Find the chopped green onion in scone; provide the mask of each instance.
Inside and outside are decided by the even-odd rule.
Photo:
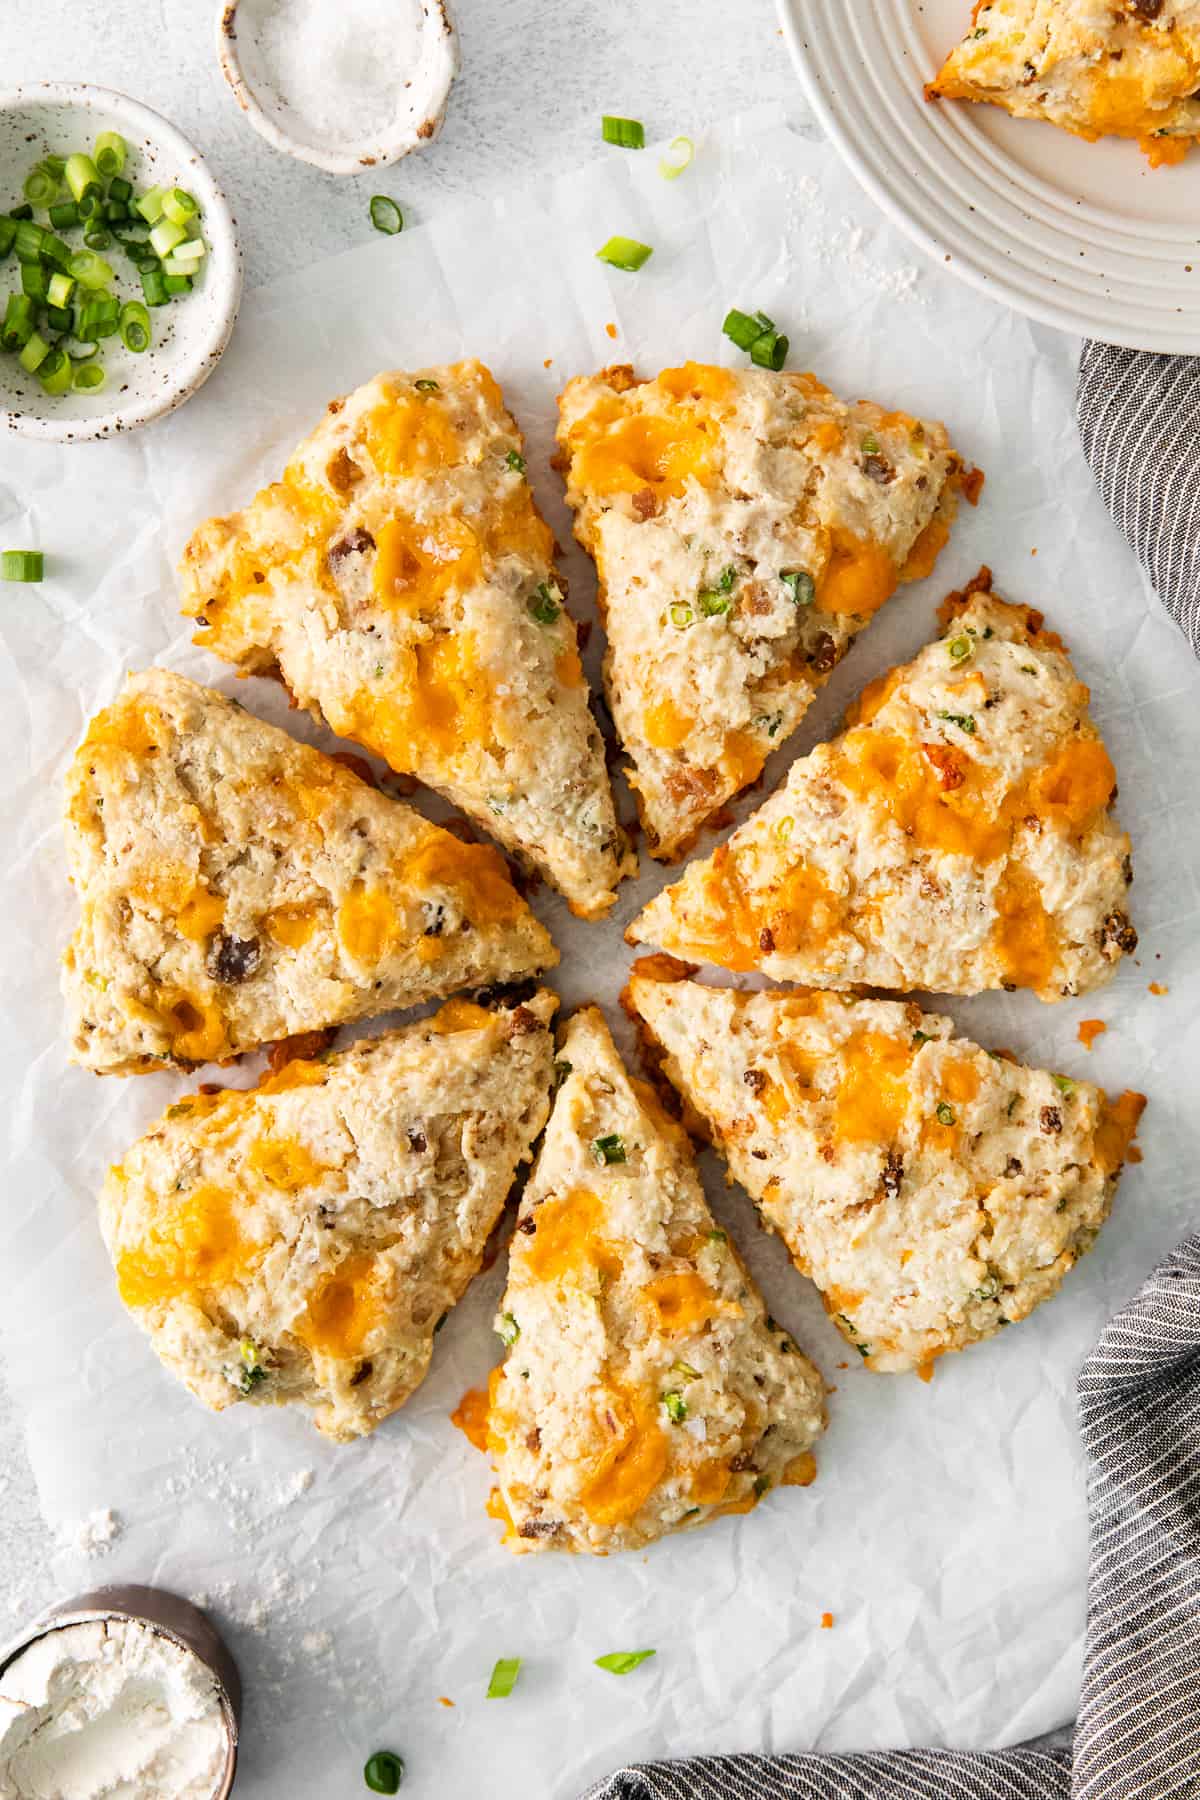
[[[800,606],[808,606],[813,603],[815,596],[815,580],[807,570],[780,571],[780,580],[788,590],[793,604]]]
[[[509,449],[506,454],[506,463],[509,469],[522,474],[526,473],[526,460],[517,450]]]
[[[541,625],[551,625],[558,619],[561,609],[561,593],[556,584],[539,583],[527,602],[527,609],[534,620]]]
[[[0,578],[6,582],[29,583],[41,583],[44,575],[44,557],[42,552],[27,550],[8,550],[0,553]]]
[[[662,1394],[662,1402],[668,1417],[673,1424],[682,1424],[688,1416],[688,1404],[678,1391],[672,1390]]]
[[[641,121],[618,116],[602,115],[602,136],[604,142],[626,148],[641,149],[645,147],[645,132]]]
[[[936,1115],[938,1122],[945,1126],[949,1126],[955,1124],[956,1114],[954,1109],[948,1102],[940,1102],[936,1109]]]
[[[402,1758],[390,1751],[379,1751],[370,1756],[364,1767],[363,1776],[365,1785],[371,1792],[386,1795],[395,1795],[399,1790],[404,1777],[405,1770]]]
[[[512,1313],[505,1313],[500,1315],[496,1329],[506,1347],[510,1347],[516,1342],[520,1335],[520,1327]]]
[[[601,1166],[626,1163],[627,1154],[623,1139],[619,1134],[610,1134],[594,1139],[593,1152],[597,1161]]]
[[[628,272],[640,270],[653,254],[652,247],[631,238],[613,235],[596,254],[597,258],[616,268]]]
[[[515,1686],[522,1663],[522,1658],[502,1658],[497,1660],[494,1666],[487,1690],[486,1698],[501,1698],[510,1696]]]
[[[657,1653],[652,1649],[646,1650],[609,1653],[595,1659],[595,1666],[607,1672],[622,1676],[629,1673]]]
[[[396,202],[389,196],[381,194],[372,195],[369,205],[369,212],[371,223],[376,230],[386,235],[396,235],[402,231],[404,223],[402,211]]]

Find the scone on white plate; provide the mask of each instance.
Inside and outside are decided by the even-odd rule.
[[[296,701],[330,726],[446,796],[510,850],[524,855],[587,918],[605,913],[636,861],[615,819],[602,741],[591,715],[576,633],[554,565],[554,537],[537,510],[526,474],[522,438],[488,369],[472,359],[449,366],[383,374],[334,404],[274,482],[241,511],[207,521],[192,535],[181,564],[184,612],[198,621],[197,642],[250,674],[279,674]]]
[[[1046,120],[1088,140],[1111,134],[1136,140],[1153,167],[1180,162],[1200,136],[1200,3],[1196,0],[1115,0],[1110,4],[1081,0],[986,0],[971,10],[969,30],[926,91],[928,99],[955,98],[994,103],[1016,117]]]
[[[812,375],[687,364],[640,383],[625,365],[569,381],[560,401],[559,444],[577,536],[596,563],[608,641],[605,676],[609,704],[630,768],[651,855],[668,860],[680,854],[724,803],[758,776],[766,759],[796,728],[828,674],[900,582],[929,574],[948,536],[960,490],[975,498],[982,477],[967,474],[942,425],[862,401],[843,403]]]
[[[1045,1002],[1085,993],[1105,983],[1138,940],[1125,908],[1132,871],[1129,840],[1111,815],[1117,777],[1065,648],[1036,611],[996,599],[986,570],[943,607],[944,635],[864,691],[843,733],[796,760],[777,790],[726,843],[651,901],[626,932],[632,942],[655,944],[680,957],[806,984],[972,994],[991,989],[1031,988]]]
[[[497,1327],[510,1350],[493,1377],[485,1433],[500,1484],[489,1509],[506,1521],[505,1545],[515,1552],[557,1550],[596,1553],[638,1548],[670,1532],[700,1525],[721,1514],[747,1512],[775,1486],[809,1484],[816,1471],[811,1449],[824,1424],[823,1381],[786,1332],[770,1319],[733,1245],[708,1210],[684,1131],[664,1114],[650,1090],[627,1076],[599,1010],[587,1007],[568,1022],[559,1056],[557,1097],[536,1168],[523,1197],[510,1253],[508,1282]]]
[[[177,1102],[109,1173],[100,1200],[100,1222],[123,1300],[170,1372],[217,1412],[235,1403],[303,1405],[322,1432],[339,1441],[363,1436],[404,1403],[427,1373],[435,1331],[475,1276],[514,1179],[547,1118],[552,1073],[554,997],[543,989],[523,1004],[495,1010],[452,999],[434,1017],[323,1058],[293,1061],[252,1090],[198,1094]]]
[[[521,980],[558,961],[551,939],[513,887],[497,851],[462,841],[369,785],[342,764],[251,716],[238,705],[170,671],[153,669],[130,677],[119,699],[93,719],[68,773],[65,822],[68,865],[82,915],[62,961],[72,1059],[98,1072],[126,1074],[227,1059],[264,1043],[407,1006],[469,986]]]
[[[1128,1092],[1112,1103],[1093,1085],[1022,1065],[954,1036],[952,1021],[909,1004],[819,991],[752,993],[703,985],[662,971],[662,959],[650,959],[632,973],[627,999],[646,1027],[663,1072],[706,1126],[730,1170],[753,1197],[764,1223],[782,1236],[798,1269],[814,1281],[837,1327],[874,1371],[928,1371],[937,1357],[989,1337],[1055,1293],[1109,1215],[1122,1166],[1144,1105],[1143,1096]]]

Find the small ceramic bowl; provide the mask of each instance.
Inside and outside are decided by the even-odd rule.
[[[226,1730],[228,1751],[211,1800],[228,1800],[235,1782],[242,1703],[241,1681],[232,1656],[205,1613],[181,1597],[157,1588],[120,1584],[91,1591],[49,1609],[13,1641],[0,1648],[0,1678],[8,1665],[46,1634],[71,1625],[120,1619],[144,1624],[200,1659],[214,1679]]]
[[[459,66],[457,38],[446,0],[392,0],[398,27],[393,42],[401,58],[395,96],[395,111],[385,128],[355,136],[352,124],[346,135],[332,135],[326,123],[307,114],[303,102],[312,95],[286,91],[288,70],[278,67],[270,25],[288,14],[291,0],[220,0],[217,16],[217,49],[222,72],[252,127],[275,148],[332,174],[360,174],[371,168],[389,165],[433,138],[442,124],[450,91]],[[337,0],[329,0],[330,16],[336,16]]]
[[[223,193],[195,148],[164,117],[116,91],[83,84],[35,82],[0,90],[0,212],[21,202],[24,179],[41,156],[91,148],[100,131],[119,131],[132,151],[124,173],[138,192],[155,185],[184,186],[199,200],[207,249],[203,274],[192,292],[151,312],[153,344],[139,356],[126,351],[117,336],[103,339],[101,349],[109,380],[96,394],[73,389],[58,397],[47,395],[36,378],[23,371],[15,355],[0,353],[0,429],[52,441],[80,441],[133,429],[173,410],[201,386],[224,351],[236,318],[242,283],[241,257],[233,219]],[[142,299],[138,276],[119,249],[111,260],[118,277],[114,290],[124,299]],[[12,254],[0,262],[0,309],[20,286],[19,266]]]

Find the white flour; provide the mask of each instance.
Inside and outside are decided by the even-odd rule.
[[[59,1548],[90,1558],[104,1556],[123,1533],[123,1524],[119,1515],[111,1509],[97,1509],[86,1518],[75,1523],[63,1525],[58,1532]]]
[[[238,16],[240,51],[247,74],[271,89],[317,141],[353,144],[380,135],[396,120],[404,89],[421,57],[421,9],[415,0],[253,0],[252,5],[243,0]]]
[[[199,1658],[149,1627],[131,1620],[80,1623],[47,1632],[0,1674],[0,1800],[167,1800],[211,1800],[226,1762],[227,1731],[214,1678]]]

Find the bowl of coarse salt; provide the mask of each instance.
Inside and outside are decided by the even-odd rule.
[[[186,1600],[158,1589],[123,1585],[99,1589],[56,1606],[0,1651],[0,1794],[88,1796],[119,1793],[131,1800],[228,1800],[235,1780],[241,1700],[240,1680],[234,1660],[205,1614]]]
[[[217,45],[223,74],[253,128],[271,145],[332,174],[351,174],[392,163],[433,138],[440,127],[458,64],[457,39],[446,0],[225,0],[218,8]]]

